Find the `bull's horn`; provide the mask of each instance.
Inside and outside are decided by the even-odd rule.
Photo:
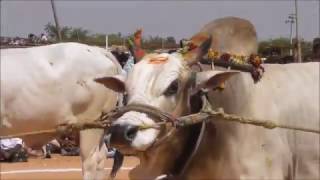
[[[202,57],[206,54],[211,46],[212,38],[212,36],[207,33],[201,32],[193,36],[187,46],[187,50],[183,55],[184,59],[187,61],[188,65],[192,65],[200,61]]]

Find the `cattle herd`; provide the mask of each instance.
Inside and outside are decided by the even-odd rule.
[[[19,135],[29,147],[41,147],[57,136],[58,132],[52,130],[63,124],[72,125],[95,122],[104,114],[112,112],[119,106],[128,107],[125,111],[113,118],[109,125],[102,128],[86,128],[79,130],[79,142],[83,179],[102,179],[107,176],[104,169],[107,148],[116,148],[119,156],[137,156],[141,163],[129,172],[130,179],[320,179],[320,138],[319,133],[302,132],[297,130],[271,129],[220,120],[206,121],[182,128],[169,128],[166,124],[175,122],[175,118],[199,112],[204,104],[208,103],[212,109],[222,109],[226,113],[258,119],[269,119],[279,123],[306,128],[320,128],[319,103],[319,62],[283,64],[262,64],[264,71],[259,81],[254,81],[249,73],[201,63],[202,58],[211,50],[219,52],[247,56],[257,53],[257,36],[254,26],[247,20],[234,17],[225,17],[208,23],[190,38],[188,48],[176,51],[146,54],[131,67],[123,71],[124,59],[137,57],[134,53],[114,54],[105,49],[78,43],[61,43],[29,48],[1,49],[1,111],[0,138]],[[31,132],[36,132],[32,135],[24,136]]]

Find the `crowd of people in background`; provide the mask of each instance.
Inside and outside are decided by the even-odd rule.
[[[27,150],[27,148],[25,147],[23,142],[22,139],[18,138],[10,138],[6,139],[0,139],[0,161],[11,162],[26,162],[28,157]]]
[[[79,145],[79,139],[77,134],[71,133],[66,134],[62,134],[55,139],[54,139],[47,144],[43,146],[41,150],[37,149],[33,149],[32,147],[28,147],[21,138],[12,138],[0,139],[0,162],[27,162],[29,157],[51,158],[51,153],[60,154],[63,156],[78,156],[80,152]]]
[[[15,37],[14,38],[8,37],[1,37],[1,45],[18,46],[32,45],[41,44],[48,44],[49,42],[48,36],[43,33],[42,33],[38,36],[32,33],[31,33],[29,34],[28,34],[27,38]]]

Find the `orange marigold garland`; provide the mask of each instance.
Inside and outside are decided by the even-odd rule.
[[[255,82],[256,82],[261,79],[262,75],[265,71],[266,70],[262,67],[262,63],[263,63],[261,59],[258,55],[254,54],[252,54],[249,56],[238,55],[227,53],[221,53],[217,51],[210,49],[208,52],[208,59],[214,62],[215,61],[220,60],[231,63],[232,64],[244,65],[249,64],[247,65],[252,65],[253,69],[252,68],[251,74]]]
[[[247,56],[233,54],[227,53],[222,53],[218,51],[214,51],[213,49],[209,49],[208,53],[207,55],[209,60],[213,61],[221,60],[225,62],[227,62],[231,64],[242,65],[249,65],[253,67],[251,71],[251,74],[255,82],[259,81],[261,79],[262,75],[265,71],[263,67],[262,68],[262,63],[263,63],[261,59],[258,55],[254,54]],[[185,54],[193,50],[198,46],[191,42],[193,41],[188,41],[185,46],[181,48],[178,52],[182,53],[180,54]]]

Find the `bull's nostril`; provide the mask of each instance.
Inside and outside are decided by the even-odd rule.
[[[112,125],[109,131],[110,135],[111,133],[110,140],[110,145],[114,147],[126,145],[130,145],[134,139],[139,129],[138,126],[130,125],[124,124],[126,125],[113,124],[115,125]]]
[[[132,142],[135,137],[138,131],[138,127],[136,126],[128,126],[126,129],[125,133],[125,137],[128,141]]]

